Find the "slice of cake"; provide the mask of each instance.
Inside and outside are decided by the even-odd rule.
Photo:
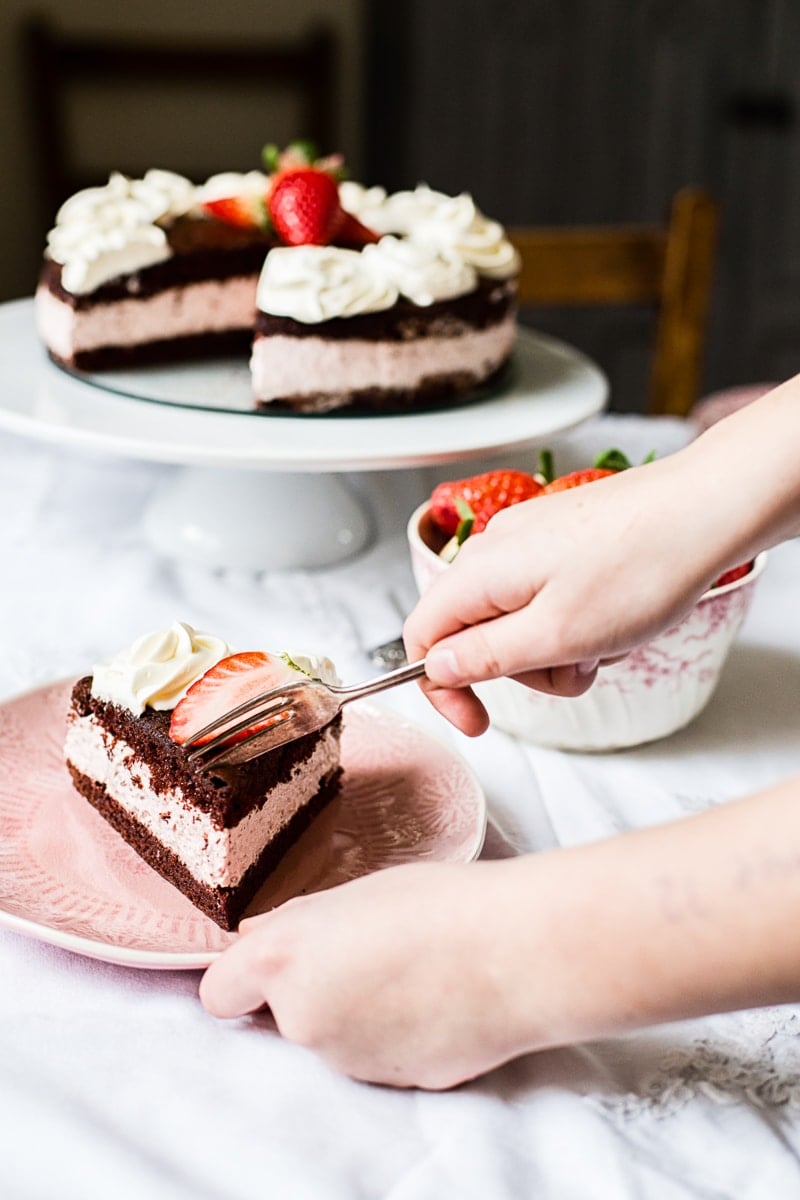
[[[257,890],[312,820],[338,794],[341,772],[339,753],[341,718],[337,717],[320,732],[298,739],[241,765],[207,769],[189,762],[184,745],[198,730],[243,701],[281,683],[310,676],[332,678],[332,666],[327,660],[299,659],[260,652],[234,653],[223,640],[197,631],[183,622],[145,636],[74,685],[68,717],[64,757],[76,788],[150,866],[182,892],[199,909],[227,930],[235,927]]]
[[[268,172],[221,173],[199,187],[168,171],[149,171],[141,181],[114,174],[107,185],[77,193],[62,206],[50,235],[36,298],[37,327],[51,357],[68,367],[91,370],[169,361],[249,349],[254,409],[310,413],[409,411],[458,402],[497,380],[510,357],[516,339],[518,256],[500,224],[484,217],[468,194],[451,197],[425,186],[392,194],[344,180],[340,155],[317,159],[310,147],[296,145],[281,153],[269,147]]]
[[[251,370],[256,404],[304,412],[349,411],[413,411],[458,400],[493,382],[508,361],[516,340],[518,256],[499,224],[484,217],[469,196],[449,197],[424,186],[391,195],[344,181],[338,190],[343,211],[379,236],[357,250],[321,244],[308,237],[304,243],[270,251],[259,279]],[[300,206],[309,171],[296,177],[295,208]]]
[[[335,248],[308,247],[302,260],[297,251],[273,250],[268,257],[260,280],[251,367],[256,406],[313,414],[344,409],[352,412],[417,411],[460,400],[500,379],[517,337],[514,281],[478,279],[461,263],[387,237],[381,240],[373,257]],[[403,270],[405,292],[431,297],[424,305],[399,292],[395,277]],[[316,321],[308,318],[313,311],[321,317]]]
[[[51,231],[37,289],[35,307],[38,331],[51,357],[66,366],[88,371],[233,353],[247,354],[252,339],[256,283],[267,252],[274,239],[250,209],[247,223],[233,221],[225,201],[231,193],[237,194],[239,207],[262,204],[268,179],[259,172],[217,175],[198,188],[183,176],[155,169],[138,180],[114,173],[106,185],[78,192],[62,205]],[[213,215],[218,202],[222,202],[223,219]]]

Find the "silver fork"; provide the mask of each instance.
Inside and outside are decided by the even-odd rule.
[[[310,679],[287,683],[260,694],[229,711],[197,732],[185,744],[190,762],[198,762],[204,767],[242,764],[288,742],[321,729],[348,703],[421,677],[425,669],[424,661],[417,661],[359,684],[349,686],[329,684]],[[270,722],[266,728],[250,728],[266,722]],[[231,738],[244,733],[243,737],[231,744]]]

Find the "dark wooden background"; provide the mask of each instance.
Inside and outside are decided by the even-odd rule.
[[[365,177],[394,189],[423,181],[447,191],[470,190],[484,210],[508,223],[591,223],[662,220],[674,191],[688,183],[706,186],[722,206],[722,224],[704,383],[706,390],[742,383],[783,378],[800,371],[800,4],[795,0],[409,0],[397,5],[376,0],[366,4],[364,130]],[[596,357],[611,375],[614,408],[639,409],[652,324],[643,313],[539,312],[529,318],[541,328],[568,338]]]

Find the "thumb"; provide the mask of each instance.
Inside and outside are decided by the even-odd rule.
[[[463,687],[475,682],[507,676],[518,676],[529,672],[580,661],[588,656],[577,648],[572,654],[570,646],[558,646],[558,653],[548,642],[544,630],[531,628],[533,623],[530,614],[524,610],[518,610],[464,629],[443,639],[428,650],[426,657],[426,675],[437,686],[447,688]]]

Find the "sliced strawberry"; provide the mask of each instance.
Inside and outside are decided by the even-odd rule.
[[[431,518],[444,534],[453,536],[464,518],[464,505],[470,510],[474,520],[471,530],[472,534],[481,532],[494,514],[504,508],[539,495],[543,491],[542,486],[531,474],[513,469],[498,469],[460,480],[441,483],[433,491],[431,497]]]
[[[714,582],[713,587],[720,587],[732,583],[749,574],[753,567],[753,562],[751,561],[739,565],[726,571]]]
[[[265,228],[268,224],[268,218],[265,198],[251,192],[238,195],[207,200],[202,203],[203,210],[220,221],[241,228]]]
[[[234,654],[222,659],[191,686],[186,695],[173,710],[169,732],[170,738],[180,745],[192,739],[194,734],[239,705],[273,688],[288,682],[294,682],[304,676],[276,655],[254,651]],[[240,740],[262,726],[258,724],[238,734],[231,740]],[[207,736],[202,742],[210,740]]]
[[[548,494],[568,490],[617,473],[617,471],[609,468],[591,467],[577,470],[555,478],[544,486],[543,493]]]

